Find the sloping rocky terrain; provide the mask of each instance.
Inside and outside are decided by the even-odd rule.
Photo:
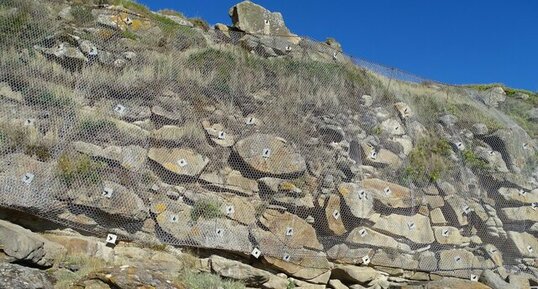
[[[538,283],[538,133],[538,94],[497,85],[452,86],[381,71],[348,58],[334,38],[322,43],[297,36],[286,27],[282,15],[245,0],[229,10],[233,25],[216,24],[213,28],[200,19],[189,19],[174,11],[154,12],[127,0],[61,1],[5,0],[0,5],[0,207],[5,208],[0,225],[0,280],[5,288],[187,288],[191,279],[199,279],[206,271],[254,288],[526,288]],[[122,242],[113,249],[104,245],[106,235],[115,233]],[[95,237],[83,236],[66,229],[51,230],[44,219]],[[231,288],[242,284],[220,282],[200,286]],[[197,249],[189,258],[172,246]],[[80,266],[90,261],[101,264],[95,268]],[[21,224],[39,233],[26,231],[14,223]]]

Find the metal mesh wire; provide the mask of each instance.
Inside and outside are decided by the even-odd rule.
[[[498,96],[493,92],[442,84],[363,60],[350,58],[328,46],[303,38],[298,45],[278,36],[263,45],[248,45],[244,33],[180,27],[181,33],[165,38],[154,37],[151,29],[134,35],[133,28],[87,28],[60,32],[47,13],[54,13],[31,1],[21,1],[29,6],[2,6],[0,65],[0,206],[29,212],[96,235],[117,234],[122,239],[229,250],[248,254],[257,249],[269,262],[292,272],[301,267],[328,268],[327,260],[468,277],[485,269],[526,270],[538,253],[536,235],[537,205],[536,141],[516,123],[488,101]],[[37,26],[18,27],[17,16],[21,9],[28,9]],[[130,15],[136,21],[147,21]]]

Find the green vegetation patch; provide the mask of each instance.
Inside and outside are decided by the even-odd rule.
[[[222,205],[219,201],[205,198],[196,201],[194,205],[191,212],[191,220],[196,221],[201,217],[205,219],[209,219],[222,217],[224,215],[221,209]]]
[[[191,271],[187,271],[179,277],[179,281],[187,287],[185,288],[194,289],[220,289],[218,288],[227,289],[245,289],[245,285],[241,282],[228,280],[224,280],[220,277],[216,275],[208,273],[196,273]]]
[[[471,168],[477,170],[487,170],[490,168],[488,163],[484,160],[479,158],[472,150],[468,149],[465,149],[462,155],[464,163]]]
[[[69,187],[73,186],[78,181],[87,184],[98,184],[101,180],[101,171],[105,166],[103,163],[92,160],[89,156],[83,154],[73,153],[66,153],[61,155],[58,161],[57,167],[58,171],[58,175],[63,182]]]
[[[94,21],[96,19],[95,18],[92,13],[92,9],[89,7],[81,5],[76,5],[71,7],[71,14],[78,25],[83,25],[88,24]]]
[[[433,136],[420,139],[408,156],[409,162],[403,173],[404,181],[413,183],[419,186],[423,186],[436,181],[447,175],[453,166],[453,162],[449,158],[451,151],[451,146],[446,140]]]

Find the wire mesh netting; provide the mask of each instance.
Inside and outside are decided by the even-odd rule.
[[[260,256],[290,274],[309,266],[312,279],[330,268],[329,261],[399,268],[475,279],[483,269],[496,269],[505,272],[530,270],[538,253],[538,199],[536,122],[521,120],[502,104],[516,102],[494,88],[487,90],[438,83],[360,59],[349,58],[333,47],[303,38],[250,35],[240,32],[186,27],[169,23],[156,16],[147,17],[115,9],[79,6],[75,19],[55,20],[64,7],[55,2],[9,1],[2,6],[0,53],[0,206],[31,213],[100,236],[112,233],[126,240],[228,250]]]

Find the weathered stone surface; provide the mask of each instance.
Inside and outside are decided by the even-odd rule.
[[[435,253],[431,251],[424,251],[418,256],[419,266],[418,268],[429,272],[436,271],[438,268],[438,260]]]
[[[405,130],[401,124],[395,119],[388,119],[384,121],[383,121],[380,126],[382,132],[391,135],[398,135],[398,136],[406,134]]]
[[[174,144],[178,144],[187,137],[189,137],[190,131],[182,127],[177,126],[173,125],[165,125],[160,128],[151,132],[151,138],[158,142],[166,142]]]
[[[388,166],[397,168],[402,164],[402,160],[397,155],[390,151],[386,149],[382,148],[377,149],[371,145],[367,143],[361,143],[361,149],[363,156],[363,161],[367,164],[377,167],[384,167]]]
[[[439,270],[453,270],[473,268],[482,268],[482,265],[478,258],[468,251],[463,249],[457,249],[453,250],[443,250],[439,252]]]
[[[119,184],[104,180],[102,188],[88,187],[73,188],[68,191],[67,196],[66,196],[70,202],[76,205],[95,209],[107,214],[130,220],[141,221],[148,217],[148,211],[144,203],[137,194]]]
[[[11,288],[38,289],[53,289],[52,278],[47,274],[40,270],[21,266],[19,265],[7,263],[0,263],[0,274],[1,288],[5,288],[7,289]]]
[[[327,255],[329,259],[335,262],[345,264],[362,264],[363,262],[362,258],[365,256],[369,256],[369,257],[373,256],[374,249],[368,248],[359,248],[355,249],[349,248],[348,244],[339,244],[332,247],[327,251]]]
[[[417,207],[422,204],[422,199],[415,196],[411,191],[411,190],[402,186],[374,178],[375,179],[366,179],[361,182],[362,187],[369,192],[371,192],[374,199],[378,200],[386,206],[393,208],[408,208]]]
[[[292,175],[302,174],[306,169],[306,162],[294,147],[281,138],[272,135],[262,134],[254,134],[237,142],[234,147],[235,150],[244,163],[251,167],[256,172],[264,175],[284,177]]]
[[[146,159],[147,150],[141,147],[132,145],[132,146],[121,147],[115,146],[108,146],[104,148],[100,146],[80,141],[73,142],[73,146],[78,152],[86,154],[93,157],[103,158],[104,159],[119,163],[123,167],[129,170],[136,171],[140,170],[145,163]]]
[[[383,249],[376,250],[376,251],[371,259],[371,264],[375,266],[394,267],[406,270],[415,270],[419,268],[419,260],[415,259],[413,255],[399,252],[394,254]]]
[[[440,208],[436,208],[430,211],[430,215],[431,223],[434,225],[443,225],[447,224],[446,218],[444,216],[441,209]]]
[[[370,267],[362,267],[350,265],[336,264],[334,268],[331,276],[336,279],[346,282],[353,283],[367,283],[373,280],[378,278],[381,274],[381,273]]]
[[[152,213],[156,214],[156,220],[159,227],[165,232],[180,240],[185,239],[188,234],[190,229],[191,213],[192,210],[191,207],[179,201],[172,203],[168,202],[157,201],[152,204],[151,209]]]
[[[501,212],[507,222],[538,222],[538,210],[529,205],[526,206],[521,207],[501,208]]]
[[[464,226],[468,224],[468,217],[470,206],[466,200],[459,196],[455,195],[450,195],[445,198],[446,203],[448,204],[448,208],[451,213],[456,217],[456,220],[460,226]]]
[[[265,210],[259,220],[262,225],[268,228],[274,237],[291,248],[301,248],[303,247],[317,250],[321,250],[323,247],[320,243],[317,238],[316,232],[312,226],[298,216],[285,212],[282,213],[275,210],[268,209],[270,210]]]
[[[261,286],[266,287],[261,284],[268,283],[273,285],[280,284],[281,288],[287,287],[288,281],[284,278],[279,277],[268,272],[237,261],[227,259],[216,255],[213,255],[209,258],[212,271],[225,278],[233,279],[242,281],[248,286]]]
[[[205,219],[201,218],[191,227],[188,238],[201,246],[200,247],[221,249],[230,251],[245,252],[249,252],[253,249],[249,238],[249,231],[248,227],[240,224],[232,220],[219,218],[213,219]]]
[[[441,279],[429,282],[425,285],[424,289],[464,289],[462,288],[469,289],[493,289],[488,286],[481,283],[464,279],[446,277]],[[413,285],[407,285],[400,288],[405,289],[416,289],[417,287]]]
[[[87,57],[76,47],[74,47],[68,43],[64,42],[56,46],[51,48],[36,47],[38,51],[39,51],[46,55],[54,58],[58,60],[64,60],[71,61],[76,64],[82,64],[89,61]]]
[[[24,228],[0,219],[0,249],[7,255],[24,262],[29,262],[41,266],[52,266],[55,260],[59,259],[66,250],[61,245],[51,242],[44,238]]]
[[[483,284],[484,283],[494,289],[521,289],[507,282],[497,274],[490,270],[485,270],[482,275]]]
[[[536,151],[532,146],[533,140],[530,137],[520,126],[515,126],[508,129],[499,129],[490,135],[486,136],[486,140],[487,140],[498,145],[502,148],[502,153],[505,154],[508,161],[506,164],[513,173],[518,173],[526,166],[527,162]],[[523,146],[523,144],[527,144],[527,146]]]
[[[520,256],[532,258],[538,258],[538,240],[532,235],[526,232],[521,233],[513,231],[508,231],[508,238],[515,249]]]
[[[414,115],[410,107],[406,103],[402,102],[398,102],[394,104],[394,106],[401,120],[407,119],[413,116]]]
[[[487,105],[491,106],[496,107],[501,103],[505,101],[506,97],[506,93],[502,87],[493,87],[479,94],[479,95],[483,102]]]
[[[358,218],[367,218],[374,213],[374,200],[372,194],[368,192],[355,183],[341,183],[338,187],[338,191],[343,198],[346,205],[354,216]]]
[[[257,34],[272,35],[287,36],[291,34],[287,27],[286,27],[281,14],[277,12],[271,12],[261,6],[249,1],[244,1],[238,4],[237,4],[230,9],[229,14],[235,27],[250,34]]]
[[[329,284],[330,287],[334,289],[349,289],[349,287],[348,287],[341,282],[340,280],[336,279],[331,279],[328,284]]]
[[[166,289],[181,289],[183,287],[167,279],[162,273],[155,270],[149,270],[144,267],[136,267],[127,265],[125,266],[120,266],[108,267],[97,270],[77,282],[77,284],[82,284],[87,281],[97,280],[110,285],[114,288],[147,288],[149,283],[151,287]],[[75,285],[72,289],[83,289],[85,288],[79,285]]]
[[[159,164],[167,170],[176,174],[191,177],[198,176],[209,162],[209,159],[189,149],[177,148],[170,149],[168,148],[151,148],[148,153],[148,157]]]
[[[533,203],[538,202],[538,190],[534,190],[530,191],[522,189],[512,188],[501,187],[498,191],[499,194],[506,202],[518,204],[522,205],[527,204],[529,205]]]
[[[430,223],[429,218],[419,214],[411,216],[408,216],[393,214],[387,216],[383,216],[378,219],[373,227],[374,228],[387,233],[402,236],[418,244],[427,244],[431,243],[435,240]]]
[[[223,190],[228,191],[242,195],[252,196],[255,193],[259,191],[258,182],[255,180],[250,179],[242,176],[241,172],[234,170],[226,170],[228,171],[204,173],[200,176],[200,180],[208,182],[212,186],[217,188],[213,190]]]
[[[496,171],[503,173],[508,173],[509,171],[505,162],[503,159],[502,155],[500,152],[492,150],[488,148],[482,147],[476,147],[475,149],[475,153],[477,156],[479,158],[486,161],[490,167]]]
[[[0,98],[5,98],[14,101],[19,102],[23,102],[23,98],[22,93],[17,91],[13,91],[11,87],[6,83],[4,82],[0,82]]]
[[[327,220],[329,230],[335,235],[340,236],[347,232],[342,220],[340,205],[340,196],[334,194],[329,196],[325,209],[325,216]]]
[[[471,240],[467,237],[462,236],[460,232],[457,228],[448,226],[442,226],[440,227],[433,227],[434,232],[436,241],[440,244],[449,245],[461,245],[468,244]]]
[[[56,179],[55,163],[47,163],[38,161],[31,157],[24,154],[15,153],[8,156],[0,160],[0,165],[3,169],[0,172],[0,206],[12,208],[17,208],[31,211],[36,210],[40,212],[46,211],[51,208],[55,208],[63,206],[54,198],[62,189],[58,179]],[[36,198],[36,196],[51,196],[46,198]]]
[[[254,203],[250,200],[243,197],[234,196],[226,199],[223,211],[226,216],[231,219],[243,224],[248,225],[254,224],[256,221],[256,203]],[[230,205],[233,208],[229,209]]]
[[[375,231],[367,227],[357,227],[350,232],[346,240],[347,242],[361,246],[367,245],[368,246],[387,248],[389,248],[404,251],[409,251],[410,247],[406,244],[400,243],[392,238],[388,236],[381,233]]]
[[[216,144],[223,147],[230,147],[234,145],[235,141],[233,134],[226,130],[222,124],[218,123],[211,124],[206,120],[202,122],[202,125],[210,139]]]

